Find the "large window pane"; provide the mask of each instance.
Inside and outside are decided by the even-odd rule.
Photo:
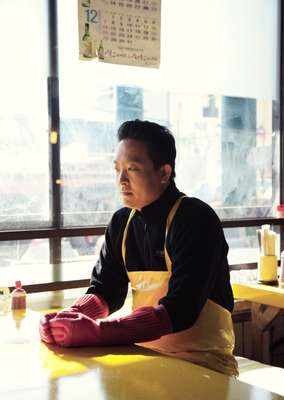
[[[6,229],[36,227],[49,224],[49,180],[47,106],[47,86],[46,82],[47,70],[47,2],[43,0],[0,0],[0,46],[1,50],[0,101],[0,129],[1,133],[0,148],[0,229]]]
[[[172,116],[172,128],[176,135],[177,143],[177,182],[184,191],[209,203],[215,208],[220,218],[239,218],[272,216],[275,212],[275,205],[278,201],[279,181],[279,132],[277,124],[279,118],[274,101],[257,99],[209,95],[201,97],[182,94],[170,95]]]
[[[3,241],[0,242],[0,251],[1,267],[12,267],[18,265],[22,265],[33,264],[37,265],[42,264],[50,264],[50,254],[49,239],[34,239],[32,240],[25,240]],[[15,275],[15,280],[17,277]]]
[[[137,118],[148,119],[167,125],[174,133],[178,149],[177,164],[177,186],[189,195],[199,197],[213,206],[221,218],[263,217],[272,215],[279,196],[279,116],[278,112],[279,62],[279,0],[253,0],[249,1],[219,0],[179,0],[178,4],[170,0],[162,0],[161,69],[153,69],[98,63],[94,61],[78,61],[78,48],[77,1],[61,0],[59,4],[60,97],[61,117],[63,196],[63,221],[65,225],[80,225],[107,223],[112,213],[119,205],[112,169],[112,159],[116,143],[115,134],[117,127],[123,120]]]
[[[66,238],[61,239],[62,262],[83,261],[90,262],[90,265],[94,264],[98,259],[101,248],[104,241],[104,235],[100,236],[85,236]]]

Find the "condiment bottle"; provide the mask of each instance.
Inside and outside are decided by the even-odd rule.
[[[26,308],[26,292],[22,287],[21,281],[17,281],[15,282],[16,288],[12,291],[11,296],[12,300],[11,307],[12,310],[25,310]]]
[[[276,214],[277,218],[284,218],[284,204],[279,204],[278,206],[277,204],[276,210]]]

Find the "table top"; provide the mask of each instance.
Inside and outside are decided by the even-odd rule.
[[[259,284],[256,282],[244,282],[240,283],[233,283],[232,286],[235,300],[236,298],[250,301],[263,304],[281,308],[284,308],[284,285],[280,284],[277,286],[273,286],[269,285]]]
[[[193,364],[189,362],[164,356],[137,345],[99,348],[90,347],[80,348],[63,348],[46,345],[40,341],[38,333],[38,323],[40,314],[28,310],[25,314],[21,313],[13,317],[11,313],[4,315],[0,315],[0,353],[1,363],[0,398],[7,400],[37,399],[56,400],[84,399],[123,400],[133,399],[142,400],[176,399],[201,400],[209,399],[228,400],[233,399],[268,400],[284,398],[255,386],[249,385],[238,380]]]

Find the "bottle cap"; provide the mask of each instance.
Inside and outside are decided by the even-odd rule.
[[[284,210],[284,204],[280,204],[278,205],[277,206],[277,211],[279,211],[283,212]]]
[[[17,289],[21,289],[22,287],[21,281],[15,281],[16,290]]]

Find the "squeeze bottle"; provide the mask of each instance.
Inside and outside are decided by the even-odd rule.
[[[11,305],[11,309],[14,310],[25,310],[26,308],[26,291],[22,288],[21,281],[17,281],[15,282],[16,288],[12,291],[11,296],[12,300]]]

